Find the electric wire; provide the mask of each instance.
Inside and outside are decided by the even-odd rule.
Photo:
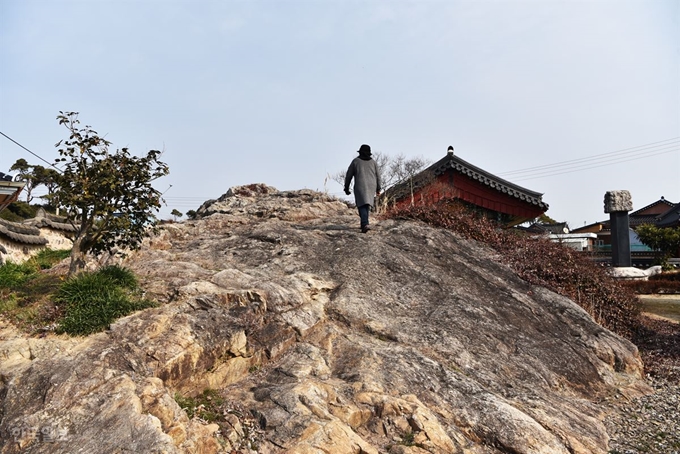
[[[678,137],[635,147],[632,147],[620,150],[587,157],[564,161],[556,163],[538,166],[501,173],[507,175],[517,173],[522,173],[545,168],[563,166],[561,165],[585,161],[605,159],[611,159],[611,157],[634,153],[645,152],[645,150],[661,147],[674,146],[680,145],[680,137]]]
[[[62,170],[57,167],[29,149],[10,137],[1,131],[0,130],[0,134],[23,149],[31,154],[49,165],[55,169],[62,174]]]
[[[496,174],[505,178],[512,176],[513,181],[525,181],[587,170],[661,155],[680,151],[680,137],[674,137],[669,139],[591,156],[521,169]],[[181,196],[165,197],[166,203],[184,207],[194,206],[211,199],[211,197]],[[63,171],[57,167],[1,131],[1,135],[34,156],[60,172]],[[331,193],[334,195],[343,193]],[[171,184],[168,189],[172,188]]]
[[[608,162],[597,165],[591,165],[589,164],[584,167],[575,168],[567,170],[563,170],[553,169],[551,173],[538,174],[536,175],[516,178],[512,181],[524,181],[548,177],[551,176],[559,175],[593,169],[617,164],[646,158],[680,151],[680,147],[673,150],[663,151],[646,155],[641,157],[634,157],[627,159],[620,160],[612,162]]]
[[[612,160],[598,162],[594,161],[560,168],[558,167],[537,172],[514,176],[513,180],[521,180],[546,177],[548,176],[587,170],[605,166],[609,166],[636,160],[645,159],[656,156],[680,151],[680,147],[668,150],[658,150],[653,153],[647,153],[642,156],[625,157],[625,159],[619,158]]]
[[[659,154],[658,151],[671,152],[680,149],[680,137],[673,138],[638,146],[601,154],[583,158],[579,158],[565,161],[506,172],[499,173],[498,176],[504,177],[514,175],[522,178],[566,169],[575,169],[595,163],[605,163],[627,162],[619,158],[626,157],[637,156],[632,159],[638,159]],[[528,174],[523,176],[518,174]]]

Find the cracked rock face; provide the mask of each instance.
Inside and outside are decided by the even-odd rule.
[[[635,346],[599,326],[572,301],[518,279],[489,249],[448,232],[412,222],[381,221],[367,234],[359,234],[357,213],[341,202],[309,190],[281,192],[261,184],[236,188],[201,207],[198,220],[169,225],[123,264],[138,273],[148,294],[165,304],[118,320],[109,331],[80,340],[54,336],[27,340],[7,326],[0,326],[0,429],[2,452],[132,452],[199,453],[230,452],[244,433],[237,419],[229,436],[217,433],[217,426],[189,419],[174,401],[174,393],[193,394],[211,388],[244,407],[262,428],[256,449],[263,453],[573,453],[606,453],[608,439],[599,400],[617,393],[634,395],[644,390],[641,364]],[[61,438],[50,442],[28,432],[28,428],[60,429]]]

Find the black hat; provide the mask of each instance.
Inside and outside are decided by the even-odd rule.
[[[366,144],[362,144],[359,150],[357,151],[362,155],[366,155],[370,156],[371,154],[371,150],[370,146]]]

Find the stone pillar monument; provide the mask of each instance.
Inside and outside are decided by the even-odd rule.
[[[629,219],[628,212],[633,210],[632,199],[629,191],[623,190],[607,191],[604,197],[604,212],[610,214],[611,240],[612,250],[612,266],[617,267],[631,267],[630,241],[629,230]]]

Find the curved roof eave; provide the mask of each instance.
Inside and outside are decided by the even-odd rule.
[[[543,193],[536,192],[505,180],[471,164],[457,156],[453,155],[448,155],[435,163],[423,172],[431,171],[438,176],[450,169],[466,175],[483,184],[503,193],[546,209],[548,208],[548,204],[542,201]]]

